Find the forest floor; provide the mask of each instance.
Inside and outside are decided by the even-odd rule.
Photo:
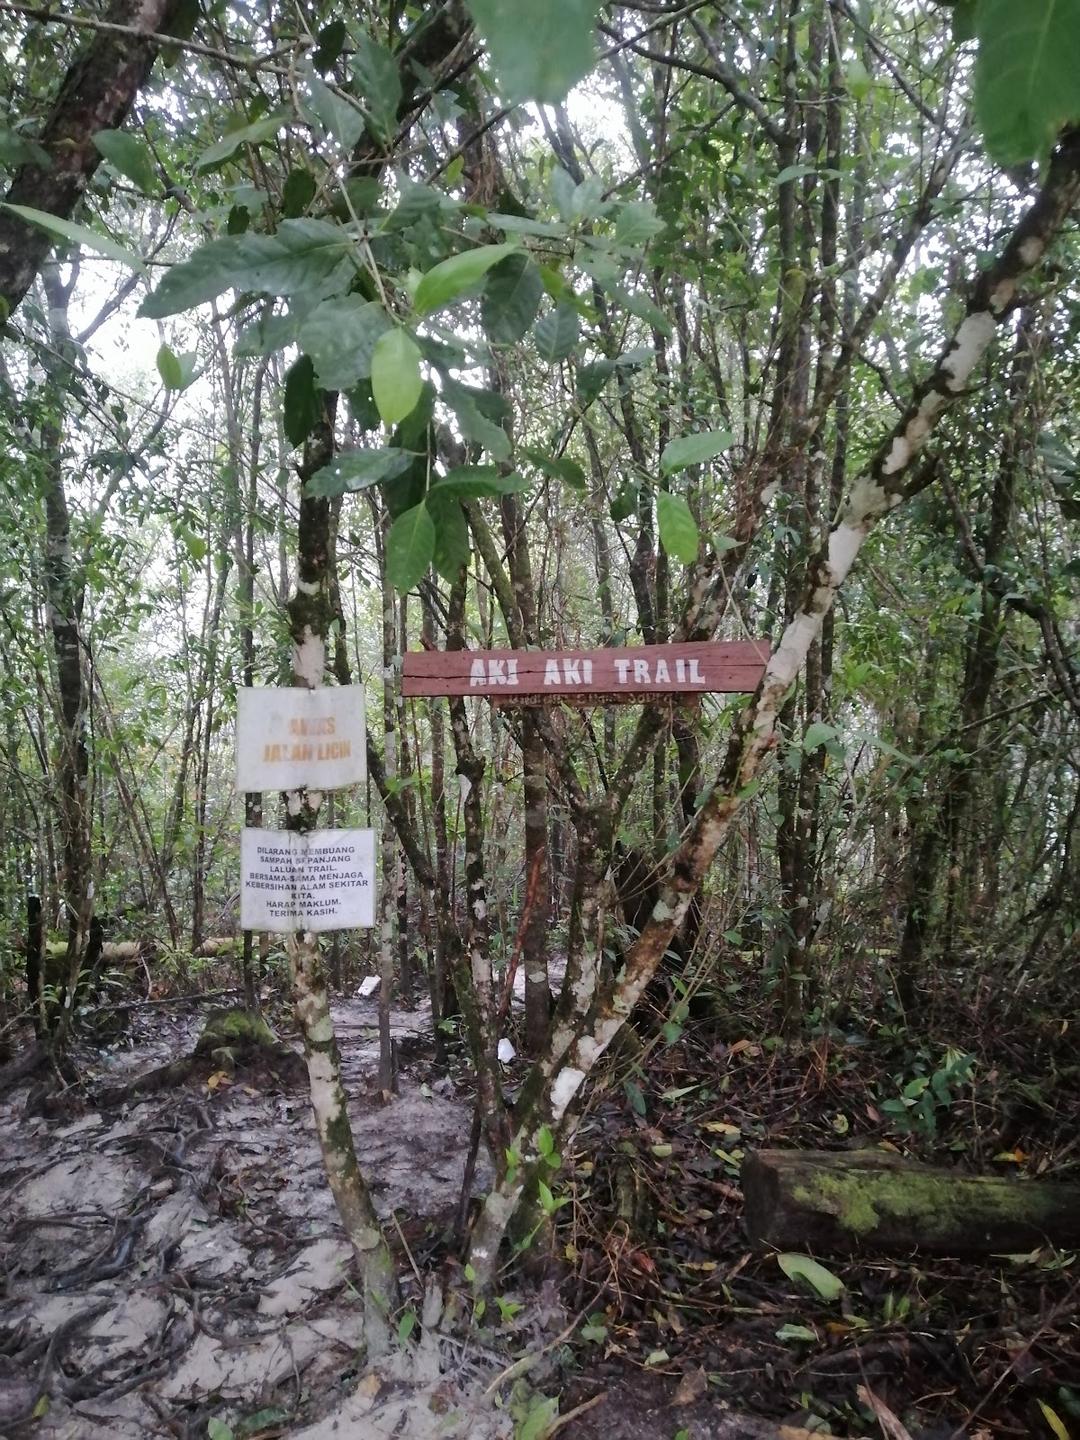
[[[738,1163],[746,1145],[841,1147],[886,1141],[921,1157],[993,1171],[1077,1177],[1080,1077],[1064,1023],[1019,1035],[953,1007],[948,1037],[973,1059],[902,1127],[887,1106],[911,1079],[945,1064],[945,1038],[915,1050],[885,1025],[797,1049],[709,1029],[685,1033],[621,1063],[592,1102],[560,1177],[559,1276],[541,1282],[509,1272],[497,1308],[403,1366],[400,1357],[365,1376],[356,1362],[360,1320],[345,1246],[325,1182],[303,1086],[268,1074],[225,1074],[206,1061],[185,1084],[111,1110],[95,1105],[94,1094],[192,1050],[205,1006],[133,1008],[128,1030],[108,1048],[80,1053],[86,1090],[61,1116],[26,1115],[27,1087],[11,1091],[0,1105],[0,1257],[5,1273],[0,1331],[0,1436],[42,1389],[50,1398],[24,1430],[45,1440],[214,1436],[356,1440],[544,1436],[555,1422],[564,1440],[712,1440],[821,1433],[935,1440],[950,1436],[1080,1435],[1080,1258],[1050,1251],[963,1261],[910,1256],[822,1259],[846,1287],[829,1303],[786,1278],[773,1255],[751,1252],[742,1234]],[[378,1100],[375,1001],[352,997],[334,1007],[357,1146],[381,1213],[391,1216],[406,1275],[435,1269],[469,1289],[447,1256],[461,1197],[472,1110],[464,1064],[435,1065],[428,1007],[393,1012],[401,1092],[387,1107]],[[498,1384],[507,1367],[526,1351],[541,1357],[524,1382]],[[471,1189],[481,1194],[488,1178],[482,1153]]]

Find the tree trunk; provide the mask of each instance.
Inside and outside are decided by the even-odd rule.
[[[102,32],[94,34],[70,65],[37,141],[53,162],[47,167],[26,163],[16,173],[4,198],[7,204],[27,206],[70,220],[103,156],[92,143],[97,131],[122,128],[140,88],[147,81],[158,47],[154,39]],[[56,237],[4,210],[0,212],[0,296],[6,316],[14,312],[35,279]],[[182,10],[184,0],[115,0],[103,17],[107,22],[127,27],[148,37],[167,28]]]
[[[357,1162],[317,934],[291,931],[286,944],[292,978],[297,1022],[304,1039],[313,1110],[327,1177],[346,1233],[356,1255],[362,1282],[365,1334],[371,1357],[385,1352],[391,1342],[391,1315],[400,1302],[393,1257],[379,1223],[367,1185]],[[298,533],[298,571],[296,591],[287,609],[293,649],[293,684],[315,688],[323,683],[327,660],[327,644],[333,613],[331,577],[329,573],[330,532],[329,501],[301,494]],[[286,795],[287,828],[308,832],[316,827],[322,793],[303,789]],[[332,413],[327,413],[306,447],[301,473],[302,481],[328,461],[333,451]]]

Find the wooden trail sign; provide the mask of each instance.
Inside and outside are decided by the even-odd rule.
[[[751,693],[758,687],[770,649],[764,641],[692,642],[668,645],[549,651],[517,650],[412,652],[403,656],[402,693],[407,697],[462,695],[482,695],[506,704],[539,704],[547,698],[602,703],[633,701],[656,695],[684,696],[699,693]]]

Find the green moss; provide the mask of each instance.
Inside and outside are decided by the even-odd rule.
[[[276,1047],[279,1042],[263,1016],[239,1007],[217,1008],[208,1013],[197,1047],[198,1052],[212,1051],[217,1048],[243,1044],[252,1047]]]
[[[855,1237],[864,1237],[894,1221],[918,1220],[917,1231],[924,1241],[951,1238],[979,1229],[981,1224],[1011,1222],[1035,1226],[1056,1207],[1054,1197],[1021,1182],[993,1177],[970,1177],[904,1168],[861,1169],[852,1166],[840,1174],[826,1170],[811,1175],[791,1190],[795,1201],[836,1218],[840,1226]]]

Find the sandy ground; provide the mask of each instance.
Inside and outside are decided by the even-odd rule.
[[[315,1437],[494,1436],[510,1434],[510,1421],[476,1398],[501,1361],[498,1353],[466,1345],[393,1361],[366,1376],[359,1362],[360,1314],[348,1277],[349,1252],[340,1233],[303,1090],[261,1092],[240,1074],[161,1092],[123,1110],[102,1112],[90,1103],[72,1120],[24,1116],[26,1089],[10,1093],[0,1107],[0,1257],[7,1275],[0,1321],[0,1435],[44,1384],[49,1400],[31,1431],[45,1440],[207,1435],[208,1418],[224,1420],[239,1435],[267,1433]],[[450,1080],[407,1058],[431,1032],[426,1011],[395,1011],[392,1028],[403,1058],[400,1096],[385,1108],[374,1099],[378,1047],[374,1001],[356,998],[335,1008],[357,1150],[382,1215],[393,1215],[420,1267],[442,1238],[459,1204],[472,1109]],[[115,1084],[184,1053],[195,1043],[202,1011],[182,1020],[167,1012],[142,1012],[133,1046],[116,1050],[98,1079]],[[488,1178],[481,1157],[474,1188],[482,1190]]]

